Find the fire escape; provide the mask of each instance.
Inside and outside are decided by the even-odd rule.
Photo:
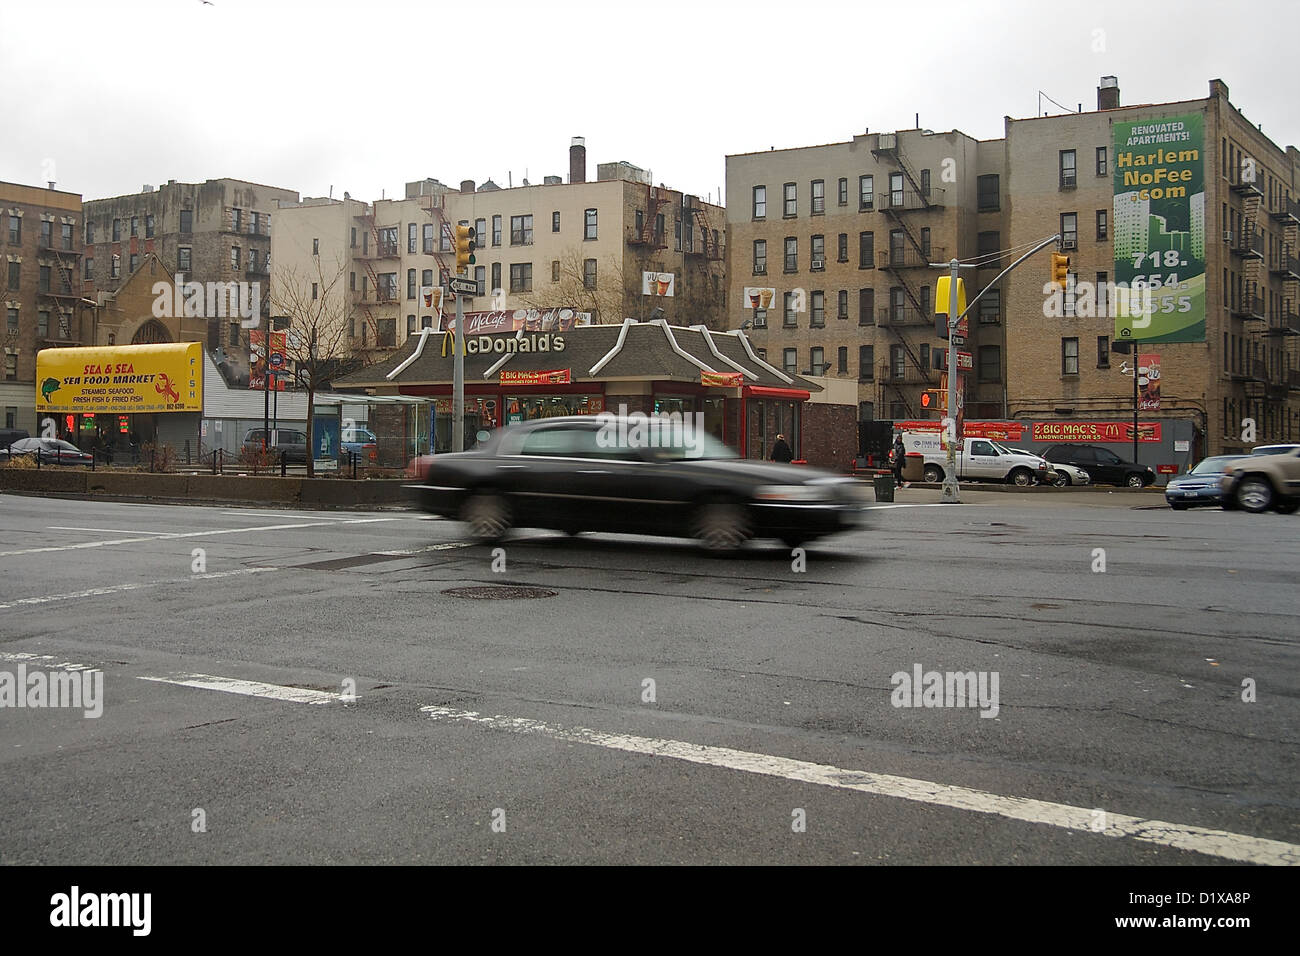
[[[49,282],[42,282],[38,287],[38,297],[53,301],[59,324],[56,330],[47,329],[43,341],[55,345],[69,346],[81,344],[80,331],[74,336],[72,329],[77,305],[81,298],[77,285],[77,274],[82,254],[70,248],[61,248],[61,239],[55,239],[53,235],[54,223],[50,223],[51,229],[49,234],[42,232],[38,244],[38,265],[50,267]]]
[[[1275,305],[1265,333],[1280,346],[1287,359],[1286,366],[1273,384],[1275,392],[1281,394],[1280,400],[1285,401],[1287,390],[1300,391],[1300,258],[1300,202],[1285,194],[1279,194],[1269,215],[1282,228],[1283,238],[1269,265],[1269,272],[1281,280],[1283,293]]]
[[[364,325],[369,331],[364,348],[391,348],[396,346],[396,316],[385,315],[381,307],[395,305],[398,300],[397,289],[381,279],[381,273],[375,268],[378,263],[401,260],[398,237],[398,227],[379,227],[372,208],[354,217],[363,227],[363,242],[360,255],[354,257],[360,260],[365,276],[363,288],[352,292],[353,304],[361,307]],[[380,320],[384,318],[392,318],[394,335],[391,341],[380,344]]]
[[[920,389],[934,386],[938,379],[938,372],[923,365],[906,329],[934,328],[934,318],[928,305],[919,297],[909,276],[916,269],[927,269],[930,261],[944,259],[944,250],[921,242],[907,217],[912,213],[923,213],[944,207],[944,190],[930,188],[928,181],[915,175],[898,145],[897,134],[879,134],[877,146],[871,151],[877,160],[893,164],[899,171],[892,173],[880,207],[891,224],[888,251],[878,254],[880,267],[891,276],[896,288],[901,288],[910,307],[891,302],[889,308],[880,310],[880,324],[886,326],[897,344],[901,346],[910,365],[901,369],[892,361],[882,364],[879,382],[880,403],[883,407],[893,394],[904,405],[910,418],[917,414],[913,401]]]
[[[640,229],[633,229],[627,240],[629,245],[640,247],[645,254],[667,248],[664,229],[659,225],[659,213],[670,201],[667,193],[647,184],[647,197],[646,206]]]

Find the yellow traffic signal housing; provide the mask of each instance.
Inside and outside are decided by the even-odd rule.
[[[1067,287],[1070,262],[1069,256],[1055,253],[1052,256],[1052,283],[1056,285],[1063,293]]]
[[[455,228],[455,244],[456,266],[458,272],[464,271],[468,265],[474,264],[475,260],[473,253],[477,247],[475,230],[472,226],[465,224],[458,224]]]

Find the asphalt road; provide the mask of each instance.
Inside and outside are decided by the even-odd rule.
[[[803,559],[774,543],[754,544],[737,559],[708,559],[686,541],[520,532],[499,551],[465,545],[459,525],[409,512],[315,512],[107,503],[0,495],[0,672],[103,673],[102,717],[77,709],[0,706],[0,863],[614,863],[1199,864],[1300,862],[1300,660],[1300,516],[1168,511],[1158,495],[968,493],[962,506],[936,506],[937,492],[912,490],[871,511],[865,530],[811,545]],[[907,707],[894,675],[919,670],[982,677],[986,699],[966,707],[950,686]],[[467,600],[447,588],[542,587],[554,596]]]

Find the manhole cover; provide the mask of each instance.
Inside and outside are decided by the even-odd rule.
[[[558,592],[544,588],[512,586],[470,586],[445,589],[442,593],[455,597],[480,600],[496,600],[542,598],[556,596]]]

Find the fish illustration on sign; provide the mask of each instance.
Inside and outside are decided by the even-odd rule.
[[[44,401],[48,403],[53,392],[60,388],[60,383],[58,379],[51,377],[44,380],[41,386],[41,391]]]

